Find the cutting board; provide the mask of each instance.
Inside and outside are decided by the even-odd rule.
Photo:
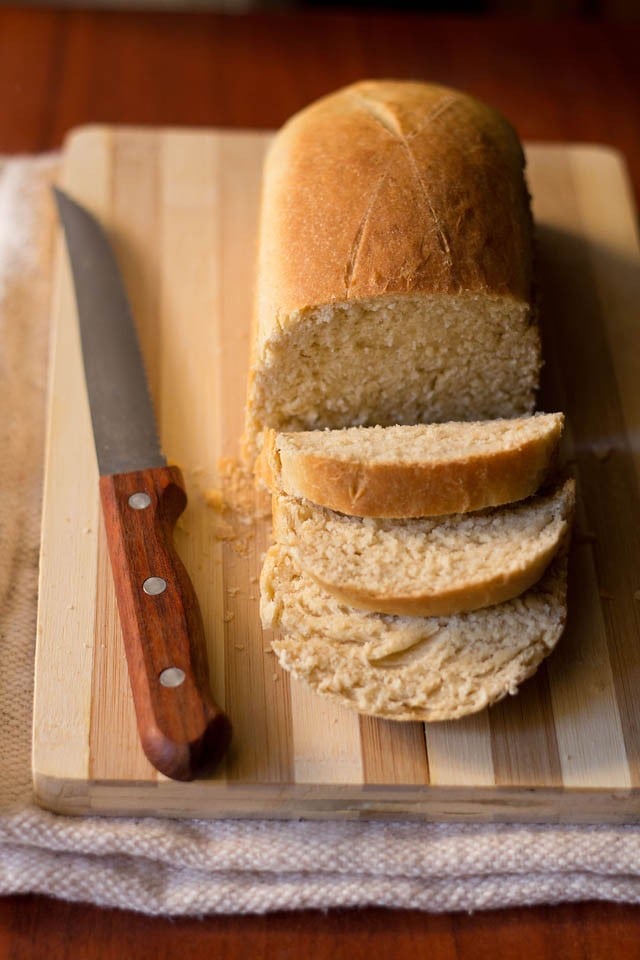
[[[610,149],[583,145],[529,145],[529,177],[538,229],[538,277],[546,364],[540,407],[569,415],[562,457],[572,464],[580,489],[577,528],[571,553],[569,624],[558,648],[520,693],[469,719],[429,725],[375,720],[329,703],[279,669],[258,616],[258,571],[271,534],[268,516],[238,466],[247,365],[261,168],[269,133],[90,127],[72,133],[65,150],[61,184],[103,220],[113,240],[134,309],[165,451],[184,470],[190,504],[176,531],[176,542],[202,603],[215,699],[228,710],[236,733],[226,763],[213,777],[189,783],[172,782],[154,771],[139,747],[98,498],[97,472],[81,364],[75,307],[66,253],[59,238],[56,265],[35,687],[33,770],[37,801],[56,812],[204,817],[338,818],[415,817],[452,820],[631,821],[640,820],[640,389],[640,271],[632,199],[622,159]]]

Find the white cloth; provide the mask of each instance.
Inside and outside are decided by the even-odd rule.
[[[31,800],[30,735],[46,382],[46,368],[53,215],[48,187],[55,173],[56,157],[0,160],[0,393],[3,413],[0,440],[0,659],[0,893],[44,892],[62,898],[159,914],[189,914],[263,912],[286,909],[377,905],[447,911],[590,899],[640,902],[640,827],[572,827],[370,822],[264,822],[86,818],[62,818],[36,808]]]

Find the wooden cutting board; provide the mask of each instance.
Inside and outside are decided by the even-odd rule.
[[[33,766],[37,801],[55,812],[213,817],[425,817],[454,820],[633,821],[640,819],[640,438],[640,275],[632,198],[621,157],[606,148],[578,145],[531,145],[528,150],[530,183],[539,230],[538,269],[546,365],[540,408],[568,413],[564,456],[573,462],[579,485],[579,515],[571,558],[569,626],[557,650],[518,695],[466,720],[424,726],[373,720],[328,703],[280,670],[259,623],[257,582],[263,553],[269,542],[269,521],[247,515],[247,487],[233,464],[242,428],[261,167],[269,134],[91,127],[75,132],[67,142],[61,184],[102,219],[112,235],[138,325],[166,454],[183,467],[191,504],[176,532],[176,544],[193,579],[203,610],[214,694],[232,718],[236,736],[225,767],[213,778],[185,784],[169,781],[150,768],[138,742],[98,499],[97,473],[81,364],[74,301],[66,253],[59,241],[56,268],[36,671]]]

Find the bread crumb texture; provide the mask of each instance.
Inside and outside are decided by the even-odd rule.
[[[510,694],[515,694],[520,684],[534,673],[539,664],[553,649],[562,632],[566,617],[566,557],[561,552],[538,584],[516,599],[488,608],[451,617],[405,617],[358,611],[342,603],[299,569],[290,550],[275,544],[267,554],[261,580],[262,593],[261,612],[264,627],[279,629],[272,645],[281,665],[317,691],[363,713],[397,720],[426,722],[455,719],[476,712]]]
[[[533,411],[540,367],[539,333],[531,312],[531,220],[522,149],[512,127],[495,111],[471,97],[441,86],[404,82],[373,81],[356,84],[319,101],[292,118],[276,136],[265,164],[260,232],[254,349],[250,376],[248,434],[259,435],[266,426],[287,430],[367,424],[417,423],[519,416]]]
[[[396,520],[351,517],[291,497],[277,497],[274,502],[274,538],[292,551],[298,567],[334,595],[353,606],[385,613],[416,615],[447,615],[488,606],[516,597],[538,581],[568,535],[575,502],[575,483],[570,479],[550,495],[535,497],[516,505],[432,519]]]
[[[268,429],[255,470],[271,490],[307,499],[335,510],[358,516],[395,517],[432,516],[464,512],[521,500],[533,494],[543,482],[554,462],[564,422],[563,414],[554,413],[514,419],[422,425],[378,426],[278,434]]]
[[[248,555],[250,543],[256,537],[256,525],[262,519],[271,515],[270,505],[264,492],[257,489],[252,471],[241,461],[230,457],[220,458],[217,464],[218,486],[200,488],[202,499],[210,511],[212,534],[215,540],[228,542],[234,551],[243,557]],[[193,481],[199,486],[198,476]]]
[[[451,422],[425,425],[358,428],[316,431],[288,435],[278,442],[281,450],[287,445],[293,450],[309,454],[324,455],[330,454],[341,460],[364,460],[368,463],[396,463],[415,464],[428,460],[432,462],[455,462],[477,456],[493,456],[505,450],[519,449],[531,440],[550,435],[557,436],[563,424],[563,414],[553,413],[521,418],[468,422]]]

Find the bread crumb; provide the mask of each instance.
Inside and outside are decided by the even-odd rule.
[[[234,458],[220,458],[217,464],[218,471],[222,479],[224,499],[227,506],[241,514],[248,515],[255,515],[255,492],[253,476],[246,466]]]
[[[635,601],[640,601],[640,590],[636,590],[633,595]]]
[[[233,597],[237,596],[240,592],[240,588],[235,586],[231,586],[233,587],[227,587],[226,590],[227,594],[231,597]]]
[[[233,541],[237,535],[232,525],[223,519],[218,519],[214,525],[213,534],[216,540]]]
[[[224,611],[223,617],[223,621],[226,623],[230,622],[234,620],[235,616],[234,612],[230,611],[226,610],[228,611]]]
[[[245,650],[245,645],[240,643],[235,643],[234,645],[234,649],[241,651]]]
[[[224,509],[225,503],[223,491],[219,488],[209,488],[203,492],[203,498],[207,506],[215,510],[219,511]]]
[[[205,503],[214,513],[213,536],[218,540],[229,541],[233,549],[240,557],[245,558],[249,555],[249,541],[255,538],[255,522],[265,516],[264,506],[256,492],[252,474],[246,465],[233,458],[228,457],[218,460],[217,468],[221,486],[210,487],[202,491],[202,496]]]

